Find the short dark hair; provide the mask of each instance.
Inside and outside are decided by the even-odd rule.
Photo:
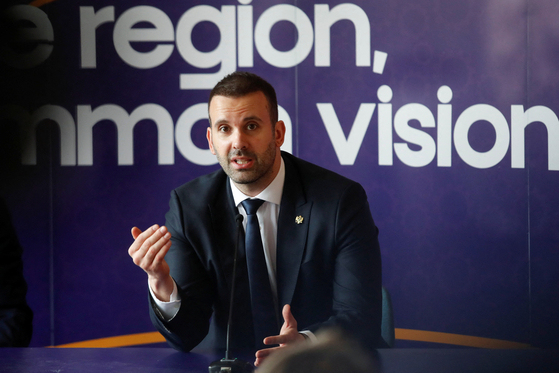
[[[278,120],[278,107],[276,94],[272,85],[262,78],[255,74],[249,72],[237,71],[226,76],[214,87],[210,93],[208,104],[208,109],[213,97],[217,95],[232,98],[238,98],[256,92],[262,92],[266,98],[269,106],[269,114],[273,128]]]

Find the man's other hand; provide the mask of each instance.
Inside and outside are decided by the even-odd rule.
[[[279,346],[260,350],[256,352],[256,360],[254,364],[255,366],[259,366],[264,360],[268,356],[278,350],[304,341],[305,337],[298,332],[297,323],[291,312],[290,305],[286,304],[283,308],[282,313],[284,320],[284,324],[283,324],[279,335],[267,337],[263,340],[265,345],[274,345],[279,344]]]

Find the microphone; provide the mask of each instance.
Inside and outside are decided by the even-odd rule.
[[[252,364],[235,358],[230,358],[229,348],[230,332],[232,321],[233,304],[234,298],[236,274],[238,245],[241,235],[243,216],[239,213],[235,218],[237,226],[236,243],[234,252],[233,269],[233,276],[231,284],[231,290],[230,303],[227,327],[226,340],[226,347],[225,358],[212,362],[209,367],[209,373],[218,373],[222,372],[233,373],[250,373],[254,372],[254,368]]]

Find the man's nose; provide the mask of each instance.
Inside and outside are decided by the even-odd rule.
[[[234,149],[240,149],[238,150],[246,149],[247,147],[247,136],[242,131],[236,130],[233,135],[233,141],[232,145]]]

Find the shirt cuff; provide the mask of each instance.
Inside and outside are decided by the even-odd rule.
[[[173,280],[173,291],[170,297],[170,301],[166,302],[159,300],[154,294],[148,283],[149,290],[155,305],[166,322],[171,321],[175,317],[179,310],[181,304],[181,300],[176,283]]]
[[[302,330],[304,331],[299,331],[299,334],[301,334],[310,342],[314,344],[314,343],[318,342],[318,340],[314,333],[309,330]]]

